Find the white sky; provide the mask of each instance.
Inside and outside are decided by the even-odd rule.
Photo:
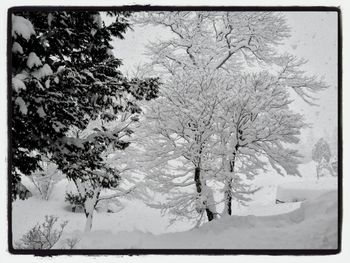
[[[319,95],[318,107],[311,107],[297,99],[295,103],[296,110],[300,111],[305,114],[306,120],[312,123],[313,127],[313,133],[314,137],[318,138],[322,136],[332,136],[337,126],[337,95],[338,91],[337,52],[337,14],[334,12],[290,12],[285,14],[291,29],[291,37],[286,44],[281,48],[300,57],[306,58],[308,61],[304,68],[308,73],[322,76],[330,88]]]
[[[313,129],[304,129],[301,137],[303,144],[307,143],[309,148],[321,137],[327,137],[335,143],[337,132],[337,58],[337,12],[283,12],[291,29],[291,37],[285,41],[284,45],[279,47],[280,52],[287,52],[308,60],[308,62],[303,68],[307,73],[322,76],[330,88],[318,94],[319,99],[317,108],[308,105],[296,96],[293,106],[296,111],[305,114],[306,121],[311,124]],[[124,64],[121,69],[125,73],[130,73],[134,71],[137,65],[141,64],[147,61],[147,57],[144,53],[149,42],[158,39],[168,38],[172,34],[161,27],[145,26],[147,27],[134,27],[133,31],[128,31],[125,35],[125,40],[115,40],[113,43],[115,47],[114,51],[116,56],[122,59]],[[333,144],[333,151],[336,150],[334,143]]]

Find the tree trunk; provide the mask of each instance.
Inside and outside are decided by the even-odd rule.
[[[317,181],[320,177],[320,172],[321,168],[320,170],[320,164],[317,164],[316,169],[317,177]]]
[[[213,221],[211,220],[215,219],[215,216],[213,212],[211,212],[209,208],[206,208],[206,212],[208,220],[209,221]]]
[[[196,189],[199,196],[202,194],[202,183],[200,175],[200,167],[196,167],[195,170],[195,174],[194,178],[196,186]],[[215,213],[212,212],[209,208],[210,207],[206,207],[206,212],[208,220],[209,221],[211,221],[216,218]]]
[[[231,215],[232,215],[232,184],[234,172],[235,159],[235,155],[234,154],[232,160],[229,161],[229,167],[230,177],[228,178],[227,179],[225,183],[225,188],[226,188],[224,193],[225,203],[225,210],[226,214]]]
[[[96,188],[98,189],[95,189],[92,197],[90,198],[87,197],[85,202],[84,205],[84,210],[86,218],[86,222],[84,230],[84,232],[90,232],[92,227],[92,223],[93,215],[95,208],[97,204],[101,189],[100,188]]]
[[[225,197],[225,210],[226,214],[231,215],[232,215],[232,178],[228,178],[230,179],[227,179],[225,187],[226,188],[224,193]]]
[[[91,212],[85,212],[86,218],[86,222],[84,230],[85,233],[90,232],[92,227],[93,211],[89,211]]]
[[[201,193],[201,188],[200,173],[200,169],[201,168],[197,167],[195,169],[195,174],[194,181],[195,179],[197,193]]]

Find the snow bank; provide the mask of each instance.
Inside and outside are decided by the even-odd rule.
[[[83,230],[86,221],[84,213],[73,213],[68,203],[64,202],[65,196],[65,191],[69,192],[76,188],[72,183],[68,183],[66,179],[62,180],[55,185],[49,200],[43,200],[38,197],[39,193],[27,176],[22,176],[22,183],[34,196],[26,200],[17,200],[13,203],[12,214],[12,234],[15,241],[19,239],[28,231],[39,222],[43,222],[45,215],[54,215],[59,217],[59,220],[67,220],[68,222],[64,232],[68,234],[78,230]],[[108,230],[114,233],[121,231],[133,231],[136,229],[143,231],[148,231],[155,234],[159,234],[168,231],[182,231],[188,229],[186,222],[180,222],[167,229],[169,222],[169,217],[162,217],[160,211],[149,207],[139,200],[120,200],[126,208],[116,213],[110,213],[95,211],[94,215],[92,231]]]
[[[278,186],[277,189],[276,200],[283,202],[296,202],[313,199],[329,191],[337,188],[337,178],[322,178],[318,180],[307,180],[299,182],[295,182],[285,183]]]
[[[13,225],[12,234],[15,241],[19,238],[38,222],[42,222],[45,215],[56,215],[61,220],[69,220],[61,240],[56,248],[67,248],[74,239],[81,240],[75,248],[105,249],[142,248],[189,248],[268,249],[288,248],[293,249],[332,248],[336,247],[337,227],[337,191],[329,188],[332,184],[336,190],[336,178],[331,178],[327,181],[325,177],[316,182],[315,168],[312,163],[304,166],[303,177],[283,177],[271,173],[261,177],[260,182],[255,182],[257,186],[263,186],[261,190],[252,195],[253,201],[246,207],[233,206],[234,216],[222,218],[214,222],[208,223],[197,229],[186,231],[192,226],[186,221],[179,221],[167,229],[169,219],[166,215],[162,216],[159,210],[148,207],[140,200],[127,200],[121,201],[126,208],[116,213],[107,213],[103,211],[95,211],[91,233],[86,235],[82,232],[86,220],[83,213],[72,213],[68,204],[64,202],[64,193],[75,188],[64,179],[55,185],[50,200],[46,201],[34,196],[25,201],[17,200],[13,203],[12,215]],[[301,193],[294,190],[298,187],[306,191],[312,189],[324,189],[320,195],[309,195],[310,201],[275,204],[277,190],[276,181],[280,188],[288,189],[283,193]],[[21,181],[34,195],[38,194],[28,177],[24,176]]]
[[[226,249],[332,249],[337,248],[337,191],[331,191],[322,195],[315,199],[307,201],[301,204],[300,208],[287,214],[261,217],[257,216],[237,216],[225,217],[215,221],[210,222],[197,229],[184,232],[155,235],[139,231],[125,232],[121,232],[114,234],[109,231],[95,231],[81,236],[76,248],[87,249],[183,249],[217,248]]]

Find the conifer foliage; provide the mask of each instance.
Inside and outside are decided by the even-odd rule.
[[[101,181],[101,187],[117,186],[118,173],[105,165],[100,155],[111,143],[118,149],[125,149],[129,144],[119,139],[117,131],[109,132],[103,128],[89,139],[81,140],[73,136],[67,136],[72,128],[84,130],[90,121],[98,118],[107,122],[118,119],[118,113],[127,112],[134,114],[140,113],[141,109],[137,104],[138,100],[150,100],[158,95],[158,79],[127,79],[118,69],[122,62],[113,55],[111,43],[113,37],[122,39],[124,34],[129,27],[128,17],[130,13],[108,12],[107,16],[111,16],[115,19],[109,26],[104,23],[99,12],[76,11],[72,12],[58,11],[50,12],[32,11],[12,13],[12,87],[11,91],[12,105],[11,131],[12,139],[12,197],[17,198],[16,186],[20,179],[21,174],[28,175],[40,168],[39,163],[42,154],[51,158],[65,174],[68,178],[85,180],[92,177],[94,181]],[[111,175],[102,179],[92,171],[103,171]]]

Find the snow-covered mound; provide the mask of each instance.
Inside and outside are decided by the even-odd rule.
[[[74,190],[72,186],[65,178],[56,184],[51,195],[49,200],[43,200],[38,197],[38,192],[27,177],[23,177],[22,182],[34,196],[26,200],[17,199],[12,205],[12,233],[14,242],[18,240],[28,231],[38,223],[43,222],[45,215],[53,215],[58,217],[60,222],[67,219],[68,223],[65,229],[65,233],[71,233],[83,230],[86,219],[84,213],[73,213],[68,203],[64,201],[65,197],[65,192]],[[114,232],[127,231],[131,231],[138,229],[156,234],[167,232],[181,231],[189,229],[186,222],[180,222],[168,229],[169,217],[162,217],[159,209],[150,208],[140,200],[120,200],[125,204],[125,209],[116,213],[109,213],[102,211],[96,211],[95,210],[92,231],[107,230]]]
[[[332,249],[337,248],[337,191],[333,190],[323,194],[317,198],[306,201],[301,204],[300,208],[286,214],[269,216],[237,216],[225,217],[215,221],[210,222],[196,229],[184,232],[155,235],[138,231],[113,233],[109,231],[95,231],[79,236],[80,241],[75,248],[88,249],[171,249],[194,249],[206,248],[229,249]]]
[[[307,180],[296,182],[291,182],[280,184],[277,188],[276,199],[280,202],[296,202],[313,199],[331,190],[337,189],[337,178],[322,178],[318,180]]]

